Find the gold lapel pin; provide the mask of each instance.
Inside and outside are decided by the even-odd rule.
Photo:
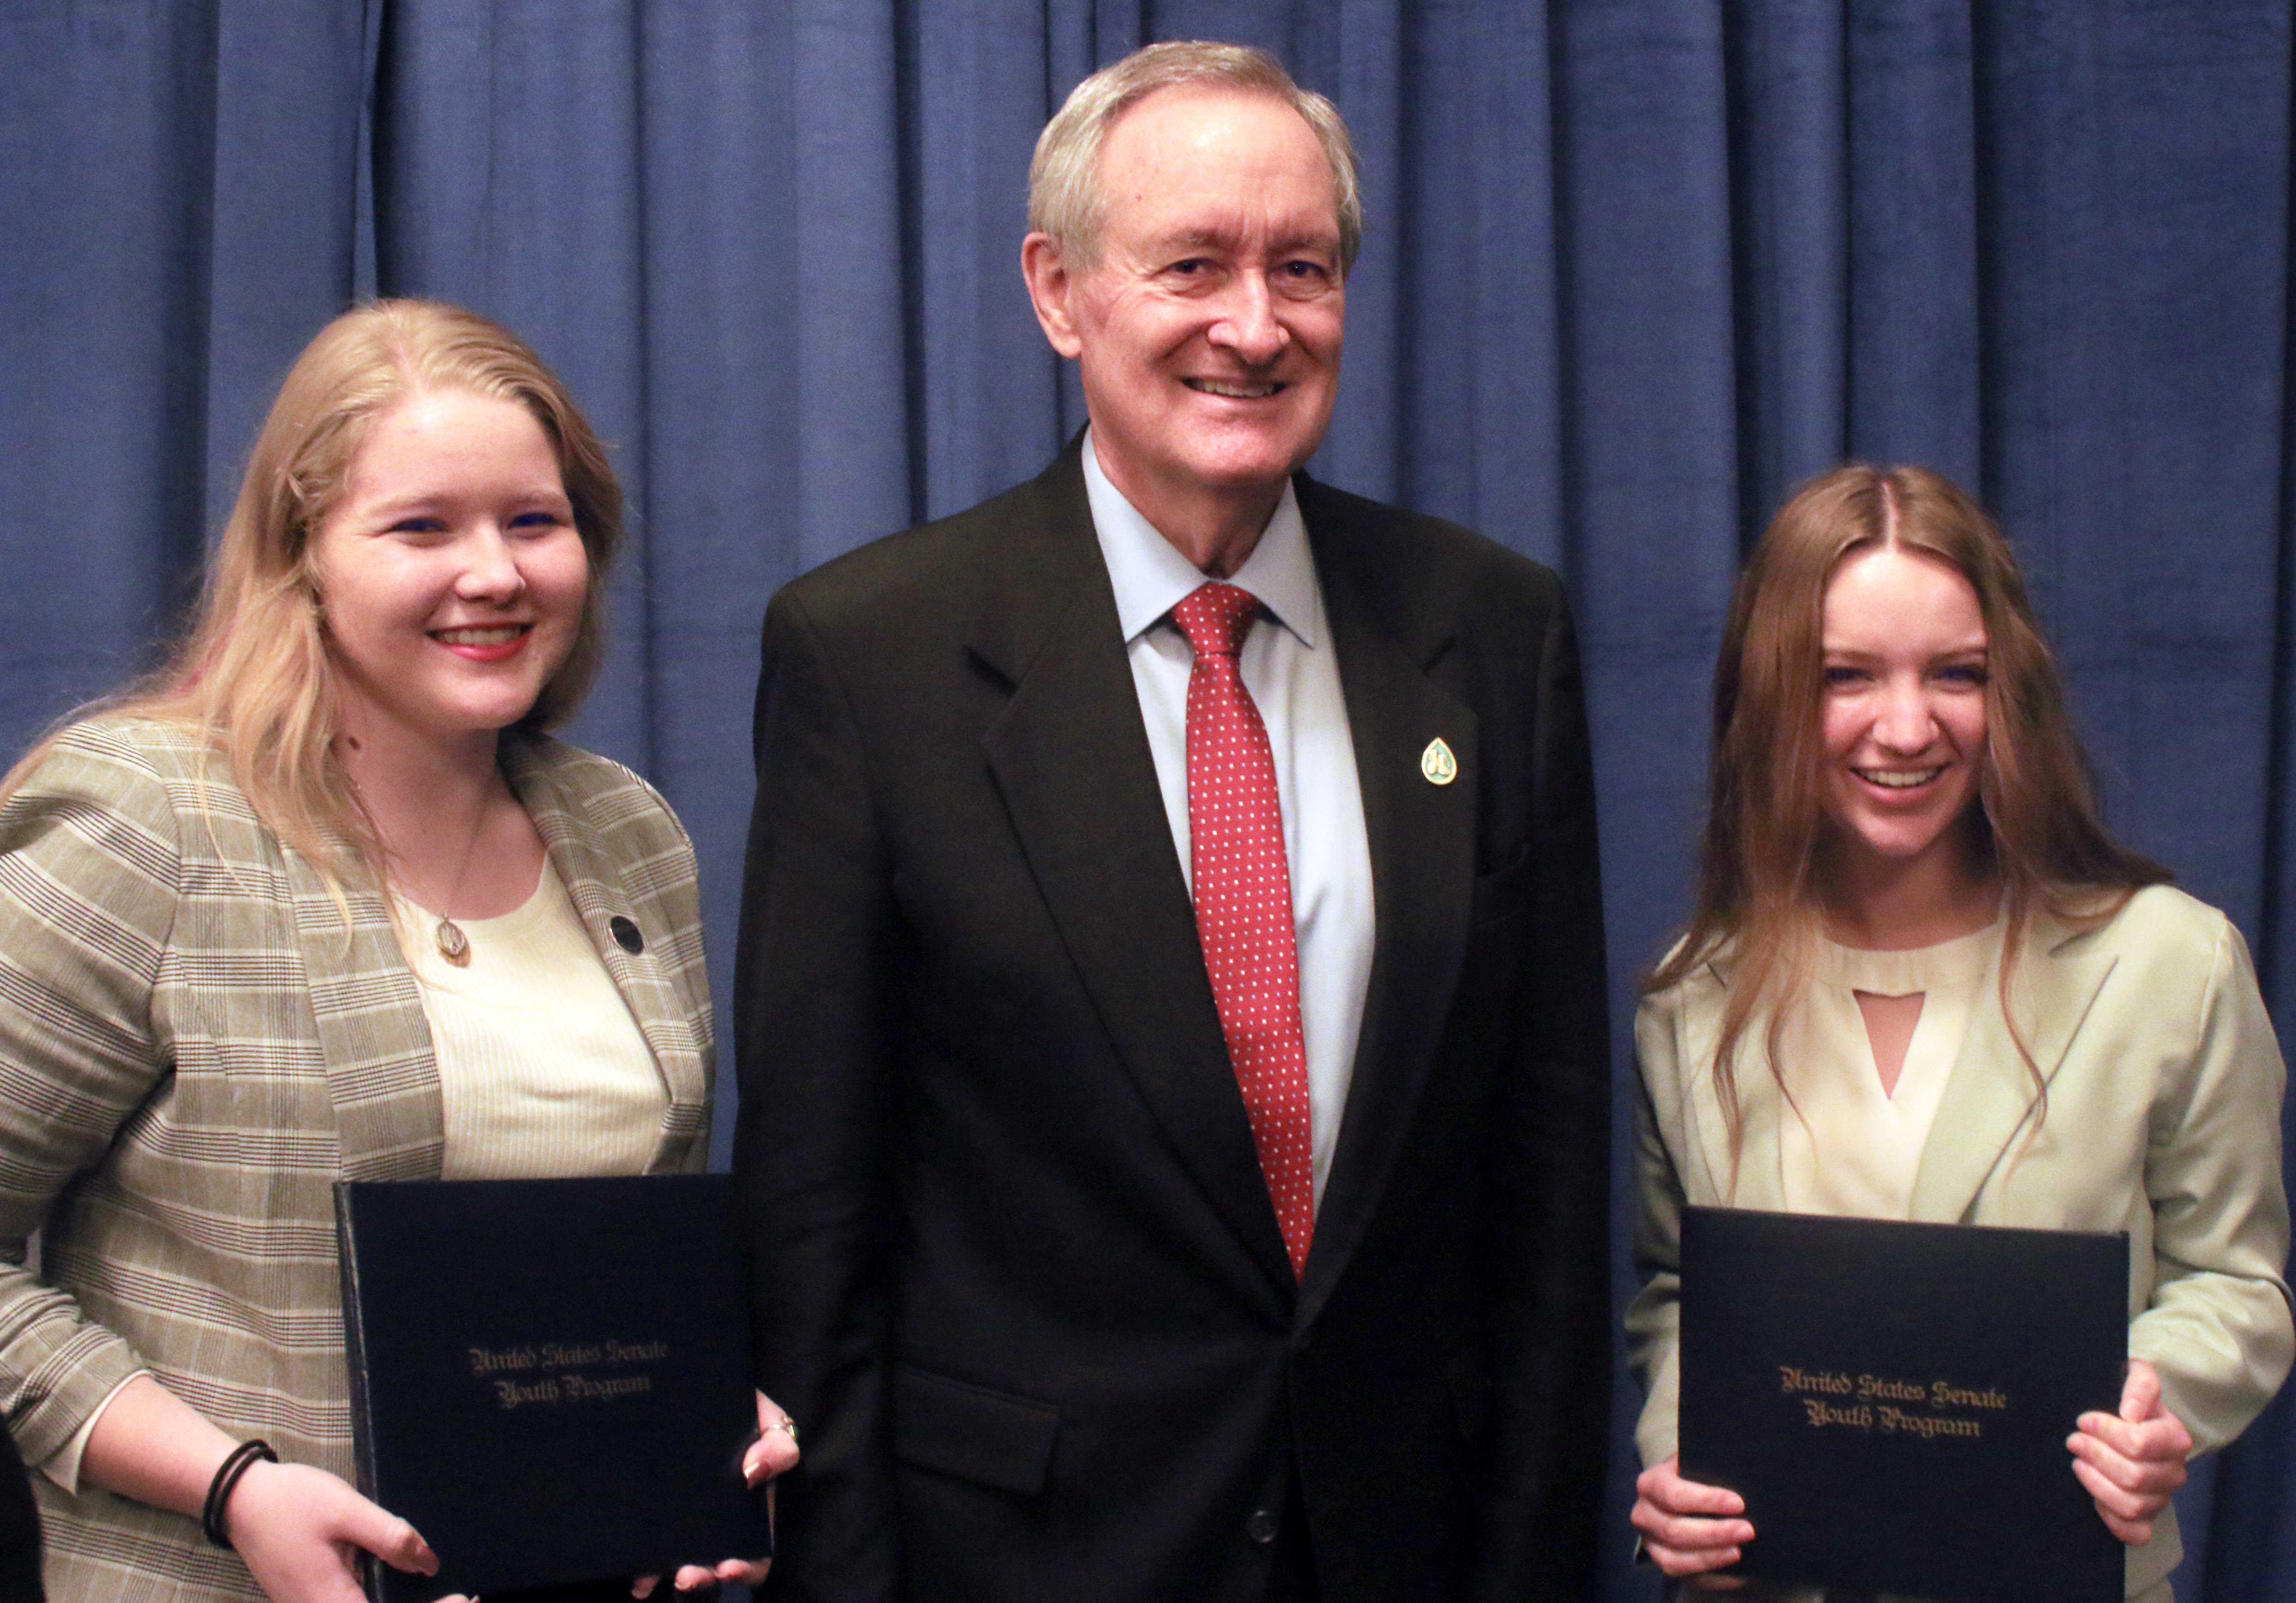
[[[1422,754],[1421,770],[1426,781],[1437,785],[1447,785],[1456,777],[1458,770],[1456,760],[1446,742],[1439,736],[1430,741]]]

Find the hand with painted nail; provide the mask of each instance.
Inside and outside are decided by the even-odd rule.
[[[258,1463],[234,1487],[225,1513],[234,1545],[266,1597],[277,1603],[359,1603],[365,1595],[357,1568],[357,1554],[364,1550],[401,1571],[435,1574],[439,1561],[410,1523],[384,1510],[333,1475],[304,1464]]]
[[[750,1487],[766,1486],[769,1523],[773,1513],[772,1481],[795,1467],[800,1459],[797,1426],[791,1418],[762,1393],[756,1395],[758,1433],[744,1452],[741,1469]],[[713,1566],[681,1566],[673,1578],[673,1587],[680,1592],[711,1587],[724,1582],[738,1582],[753,1587],[762,1582],[770,1568],[771,1559],[724,1559]],[[639,1576],[631,1586],[634,1599],[650,1598],[659,1585],[659,1575]]]
[[[2073,1472],[2092,1496],[2100,1516],[2117,1538],[2133,1548],[2152,1541],[2155,1519],[2186,1478],[2186,1461],[2194,1445],[2189,1429],[2161,1403],[2159,1374],[2148,1361],[2130,1360],[2118,1414],[2093,1411],[2081,1416],[2067,1444],[2074,1458]]]
[[[1668,1577],[1687,1578],[1701,1590],[1732,1591],[1744,1584],[1739,1578],[1711,1574],[1739,1560],[1743,1544],[1754,1539],[1754,1527],[1744,1517],[1743,1498],[1725,1488],[1688,1481],[1679,1475],[1677,1457],[1671,1456],[1642,1473],[1636,1482],[1637,1499],[1629,1520],[1644,1539],[1644,1550]]]

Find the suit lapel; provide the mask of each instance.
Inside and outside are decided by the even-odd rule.
[[[1292,1274],[1225,1045],[1124,649],[1112,591],[1095,543],[1074,445],[1021,503],[971,637],[973,654],[1012,686],[1011,701],[983,738],[987,760],[1040,892],[1115,1050],[1185,1167],[1267,1276],[1288,1287]]]
[[[438,1179],[443,1163],[443,1108],[431,1037],[414,977],[403,958],[383,901],[355,888],[340,902],[306,858],[290,849],[283,853],[291,888],[291,909],[335,1116],[342,1178],[356,1181]]]
[[[1685,1125],[1693,1138],[1697,1175],[1685,1177],[1689,1201],[1745,1209],[1782,1212],[1785,1207],[1783,1167],[1783,1120],[1791,1116],[1766,1049],[1773,1015],[1765,1008],[1750,1020],[1733,1052],[1733,1087],[1742,1130],[1734,1153],[1713,1067],[1728,986],[1726,958],[1711,964],[1708,971],[1718,993],[1713,1007],[1690,1009],[1683,1043]]]
[[[2038,1101],[2030,1075],[2000,1009],[1981,996],[1944,1093],[1915,1180],[1911,1216],[1914,1220],[1952,1222],[1965,1220],[1980,1191],[2027,1122]],[[2013,995],[2028,1048],[2045,1083],[2053,1081],[2073,1039],[2115,962],[2112,954],[2086,949],[2054,922],[2041,919],[2013,979]],[[1998,968],[1989,969],[1983,982],[1988,988],[1998,986]]]
[[[531,746],[515,738],[504,741],[502,759],[504,773],[534,825],[595,950],[646,1041],[668,1093],[669,1105],[653,1168],[675,1167],[701,1134],[708,1110],[700,1047],[673,979],[665,970],[662,930],[644,931],[616,868],[596,848],[604,833],[586,818],[582,798],[570,793]],[[619,917],[640,931],[640,951],[631,953],[613,936],[613,923]]]
[[[1312,1321],[1358,1246],[1390,1177],[1444,1028],[1464,953],[1472,892],[1480,754],[1475,713],[1428,677],[1426,670],[1454,641],[1448,619],[1421,634],[1381,609],[1381,555],[1302,478],[1300,488],[1342,681],[1373,868],[1375,928],[1374,955],[1343,1119],[1302,1285],[1300,1323]],[[1422,773],[1423,754],[1436,737],[1445,741],[1458,764],[1455,782],[1438,785]]]

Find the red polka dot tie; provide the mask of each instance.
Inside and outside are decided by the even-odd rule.
[[[1193,649],[1186,714],[1187,774],[1193,899],[1201,941],[1221,1023],[1295,1278],[1303,1269],[1313,1229],[1312,1137],[1292,900],[1275,771],[1264,724],[1242,679],[1237,655],[1260,609],[1253,596],[1233,585],[1210,582],[1177,604],[1172,614]]]

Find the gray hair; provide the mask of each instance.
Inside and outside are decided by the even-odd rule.
[[[1030,167],[1029,227],[1051,237],[1065,253],[1088,263],[1096,259],[1107,201],[1100,183],[1100,156],[1109,130],[1126,111],[1158,90],[1180,86],[1210,86],[1265,95],[1291,107],[1306,121],[1319,144],[1332,174],[1342,272],[1351,268],[1360,248],[1363,218],[1357,156],[1343,119],[1329,98],[1298,86],[1275,57],[1254,47],[1204,41],[1173,41],[1147,45],[1080,82],[1040,134]]]

